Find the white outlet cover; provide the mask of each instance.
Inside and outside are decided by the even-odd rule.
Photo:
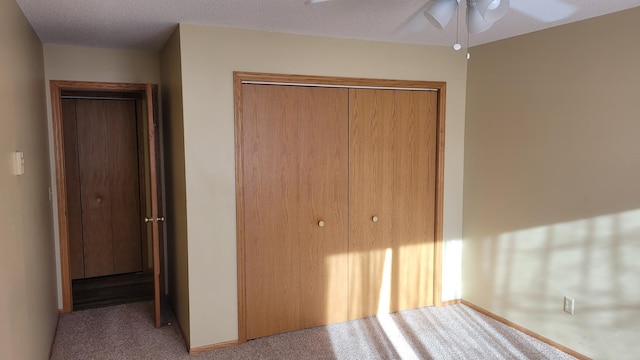
[[[575,302],[576,301],[572,298],[564,296],[564,311],[572,315],[574,314]]]

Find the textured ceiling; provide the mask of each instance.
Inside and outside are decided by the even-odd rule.
[[[455,19],[443,30],[436,29],[427,22],[421,14],[429,0],[336,0],[309,5],[306,0],[16,0],[19,5],[43,42],[50,43],[117,48],[160,49],[178,23],[186,23],[334,37],[432,45],[452,45],[456,39],[456,23]],[[511,0],[512,9],[488,31],[478,34],[471,34],[470,42],[472,46],[502,39],[592,17],[640,6],[640,0]],[[535,20],[513,9],[520,3],[524,5],[528,2],[548,3],[557,2],[575,6],[576,10],[574,14],[562,20],[546,23]],[[466,30],[464,26],[464,10],[459,13],[461,43],[466,44]]]

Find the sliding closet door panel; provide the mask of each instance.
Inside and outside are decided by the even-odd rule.
[[[107,108],[104,101],[96,100],[77,100],[76,104],[78,141],[78,160],[80,171],[80,180],[84,250],[85,277],[92,277],[112,274],[114,270],[113,261],[114,256],[112,238],[111,215],[111,204],[109,176],[109,135],[107,127]]]
[[[137,139],[136,105],[135,101],[119,100],[106,100],[108,125],[109,145],[110,192],[112,208],[111,208],[114,260],[114,273],[142,272],[141,235],[140,198],[138,146]]]
[[[297,157],[299,143],[298,132],[297,107],[287,105],[293,94],[291,88],[253,85],[244,85],[243,96],[244,179],[246,260],[247,335],[249,339],[292,330],[299,328],[300,310],[300,280],[298,250],[300,216],[298,208],[298,180]]]
[[[391,263],[393,254],[391,235],[392,174],[392,134],[394,130],[392,120],[394,115],[393,90],[350,89],[349,95],[350,127],[349,133],[350,137],[349,207],[350,239],[349,237],[350,281],[349,317],[355,319],[374,315],[380,312],[388,312],[390,296]]]
[[[428,91],[352,89],[350,93],[350,245],[350,315],[352,319],[433,304],[433,248],[435,197],[435,176],[436,94]]]
[[[348,320],[348,283],[347,279],[348,269],[348,194],[348,89],[301,87],[297,90],[299,129],[299,184],[301,217],[301,233],[299,253],[301,281],[301,327],[305,328]]]
[[[433,305],[433,263],[435,204],[436,128],[437,93],[428,91],[395,91],[395,109],[393,139],[393,169],[392,236],[394,252],[392,270],[393,275],[391,293],[393,294],[390,311],[395,311]]]
[[[345,90],[269,85],[245,85],[243,87],[243,182],[245,218],[246,310],[247,339],[255,338],[346,319],[347,281],[346,196],[346,94]]]
[[[82,214],[78,159],[77,132],[76,105],[76,100],[72,99],[63,99],[61,102],[62,107],[64,144],[64,155],[66,188],[67,192],[67,214],[69,246],[70,272],[71,279],[77,279],[84,278],[84,261],[83,246],[82,223]]]

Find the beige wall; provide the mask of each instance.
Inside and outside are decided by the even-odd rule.
[[[152,51],[124,50],[96,48],[49,44],[44,44],[44,53],[47,111],[49,135],[52,186],[55,190],[55,167],[53,147],[52,119],[49,88],[49,80],[67,80],[109,82],[140,83],[151,83],[158,84],[160,80],[160,69],[158,52]],[[62,301],[59,248],[57,208],[57,196],[54,191],[53,219],[55,230],[55,239],[58,291],[58,306],[62,309]]]
[[[67,80],[134,83],[159,83],[160,77],[158,51],[110,49],[51,44],[44,44],[45,70],[48,85],[48,80]]]
[[[461,237],[463,141],[466,74],[466,62],[464,54],[445,47],[431,47],[336,39],[188,25],[182,24],[180,28],[182,67],[184,118],[184,141],[188,230],[190,345],[196,347],[237,339],[236,235],[235,216],[234,113],[232,74],[233,70],[294,74],[447,81],[447,94],[444,235],[449,244],[456,244]],[[457,297],[455,255],[452,261],[445,262],[448,278],[453,273],[453,280],[446,281],[445,297]]]
[[[49,196],[49,164],[42,45],[14,0],[0,2],[0,105],[2,112],[0,120],[0,233],[0,359],[47,359],[52,342],[58,318],[56,298],[54,249]],[[12,175],[11,154],[15,151],[23,151],[25,160],[25,174],[20,176]]]
[[[640,89],[640,41],[640,7],[631,10],[473,48],[468,70],[464,197],[463,298],[529,329],[586,355],[602,359],[639,358],[640,352],[637,341],[640,333],[640,242]],[[575,298],[576,310],[573,316],[562,312],[564,295]]]
[[[180,33],[178,28],[167,42],[160,53],[162,92],[163,120],[165,160],[165,202],[167,211],[166,215],[167,251],[170,302],[186,339],[190,338],[189,305],[189,290],[187,244],[187,220],[185,170],[184,138],[181,65],[180,52]]]

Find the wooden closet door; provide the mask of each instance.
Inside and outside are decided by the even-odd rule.
[[[393,173],[392,140],[394,111],[393,90],[350,89],[349,96],[350,151],[349,174],[349,259],[350,283],[349,316],[351,320],[376,315],[380,307],[386,312],[384,301],[389,299],[390,286],[392,245],[391,232],[392,228],[391,213]]]
[[[248,339],[339,321],[347,319],[347,152],[347,90],[307,87],[243,84],[242,146],[243,164],[242,186],[244,194],[245,246],[246,326]]]
[[[76,99],[63,99],[61,102],[61,107],[63,119],[64,150],[65,176],[67,192],[67,208],[68,230],[69,245],[70,271],[71,279],[79,279],[84,278],[84,253],[82,233],[82,213],[78,159],[77,132]]]
[[[395,114],[393,137],[394,150],[393,155],[393,182],[391,212],[392,225],[393,257],[390,308],[391,312],[433,305],[434,273],[435,217],[436,174],[437,94],[431,91],[404,91],[394,90]]]
[[[80,192],[82,212],[82,231],[84,255],[85,277],[92,277],[113,274],[113,259],[114,255],[112,241],[113,235],[111,223],[111,203],[109,177],[109,154],[106,106],[105,101],[93,100],[76,100],[76,105],[78,140],[78,160],[80,172]]]
[[[135,102],[123,100],[76,100],[78,165],[80,178],[80,200],[82,212],[82,229],[84,269],[84,278],[141,271],[141,242],[138,168]]]
[[[437,94],[427,91],[350,89],[350,189],[349,194],[350,220],[350,318],[353,319],[433,304],[433,248],[434,244],[436,104]]]

